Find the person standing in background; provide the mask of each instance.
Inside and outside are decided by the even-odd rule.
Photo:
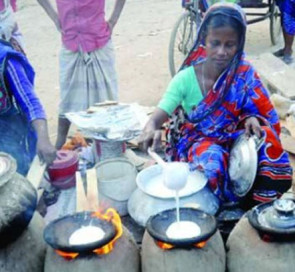
[[[281,12],[281,23],[283,30],[284,44],[284,48],[280,49],[273,54],[277,57],[280,57],[287,64],[291,64],[293,61],[292,53],[293,53],[292,47],[293,45],[295,33],[295,0],[278,0],[277,2]]]
[[[24,44],[23,37],[20,31],[15,18],[14,12],[15,12],[17,8],[16,4],[16,0],[0,0],[0,38],[9,42],[15,47],[17,47],[20,52],[21,50],[23,54],[24,52]]]
[[[116,0],[109,20],[105,20],[105,0],[56,0],[57,8],[57,13],[48,0],[37,0],[55,24],[62,37],[62,47],[60,53],[59,63],[60,69],[60,85],[61,99],[59,107],[58,132],[57,135],[56,148],[60,149],[65,142],[70,126],[70,121],[65,117],[65,113],[81,111],[85,110],[96,103],[108,100],[118,100],[118,94],[117,77],[115,69],[115,57],[113,45],[111,39],[112,32],[119,18],[126,0]]]

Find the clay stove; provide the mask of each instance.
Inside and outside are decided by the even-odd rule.
[[[142,247],[142,272],[162,272],[171,271],[169,272],[185,271],[189,272],[196,271],[201,267],[201,271],[225,271],[225,253],[222,239],[220,234],[217,230],[217,225],[214,217],[199,210],[190,208],[180,208],[180,220],[192,222],[196,223],[201,229],[200,235],[189,238],[181,239],[172,239],[168,237],[166,232],[170,225],[176,221],[176,210],[174,209],[164,211],[150,218],[147,224],[147,228],[143,238]]]
[[[227,259],[228,271],[233,272],[237,271],[242,272],[251,271],[289,271],[294,270],[295,263],[295,203],[293,199],[281,199],[270,202],[261,204],[255,207],[250,211],[240,220],[231,233],[229,237],[226,245],[228,249]]]
[[[97,212],[83,212],[61,218],[53,222],[47,226],[44,232],[44,238],[50,246],[48,248],[45,263],[45,272],[52,272],[61,271],[65,272],[72,271],[70,272],[81,271],[86,272],[99,271],[110,272],[114,271],[139,272],[139,253],[135,242],[128,231],[122,226],[120,218],[114,209],[108,209],[104,214]],[[75,232],[84,226],[90,226],[101,228],[105,234],[102,239],[96,240],[95,239],[91,242],[78,244],[70,244],[70,239]]]

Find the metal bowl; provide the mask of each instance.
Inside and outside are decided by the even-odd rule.
[[[136,178],[136,182],[138,186],[142,191],[151,196],[164,199],[175,198],[175,191],[169,189],[164,185],[163,180],[164,179],[163,174],[163,168],[159,165],[153,165],[146,168],[139,173]],[[207,183],[207,179],[204,174],[199,171],[195,170],[196,171],[190,172],[187,182],[184,188],[179,191],[179,197],[189,196],[199,191],[204,188]]]

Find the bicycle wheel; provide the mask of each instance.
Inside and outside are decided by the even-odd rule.
[[[280,12],[275,0],[272,0],[270,10],[270,33],[271,41],[272,45],[276,45],[279,41],[282,30],[281,25],[281,19]]]
[[[180,67],[185,58],[190,51],[196,39],[197,33],[197,28],[199,24],[197,19],[200,16],[196,16],[191,12],[184,12],[179,18],[175,24],[172,31],[170,39],[169,48],[169,67],[171,76],[173,77]]]

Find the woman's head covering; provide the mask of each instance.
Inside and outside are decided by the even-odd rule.
[[[199,29],[196,41],[193,47],[184,62],[181,68],[182,69],[186,67],[194,64],[198,62],[206,56],[206,53],[204,49],[204,33],[207,29],[210,22],[214,16],[219,15],[226,16],[236,20],[240,24],[241,28],[240,29],[241,33],[238,33],[240,39],[239,43],[239,47],[235,59],[239,60],[243,53],[245,42],[246,33],[246,29],[247,23],[245,14],[240,6],[230,3],[216,3],[209,8],[205,14]]]
[[[200,27],[197,39],[197,43],[199,43],[201,38],[204,30],[207,26],[207,25],[213,17],[217,15],[221,15],[227,17],[229,17],[235,20],[241,25],[242,33],[239,33],[239,35],[242,39],[241,45],[243,50],[245,39],[246,28],[247,24],[245,14],[240,6],[230,3],[217,3],[213,5],[206,12]]]
[[[224,100],[236,74],[237,69],[243,57],[243,51],[245,42],[246,26],[247,25],[244,12],[242,10],[238,5],[230,3],[218,3],[211,6],[206,13],[201,24],[195,44],[185,60],[181,68],[182,69],[195,64],[203,62],[206,58],[206,51],[204,43],[204,36],[210,22],[213,17],[219,15],[231,17],[239,23],[241,27],[239,28],[242,33],[239,33],[240,43],[236,54],[229,65],[220,76],[214,85],[211,91],[209,91],[206,98],[200,104],[198,108],[202,108],[201,112],[193,110],[189,115],[189,119],[193,122],[198,122],[214,112],[221,105]],[[207,103],[207,99],[211,99],[211,103]]]

